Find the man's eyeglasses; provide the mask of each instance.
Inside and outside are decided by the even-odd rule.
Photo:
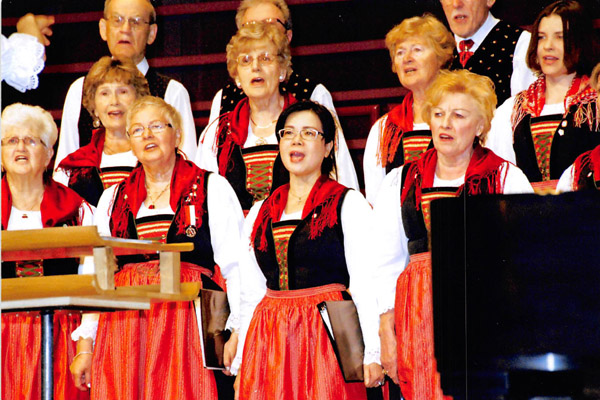
[[[296,134],[300,134],[300,137],[304,140],[308,141],[312,141],[316,140],[320,135],[324,137],[324,134],[316,129],[312,128],[303,128],[298,132],[290,128],[282,128],[277,132],[279,136],[282,140],[291,140],[295,138]]]
[[[240,54],[237,59],[238,66],[245,67],[251,66],[255,57],[260,65],[270,65],[274,63],[277,57],[267,52],[263,53],[256,55],[258,56],[253,56],[249,54]]]
[[[1,144],[6,147],[17,147],[20,141],[22,141],[26,147],[34,148],[40,145],[45,146],[41,139],[36,137],[26,136],[22,138],[15,136],[12,137],[1,139]]]
[[[144,25],[150,25],[154,23],[154,22],[144,20],[142,17],[131,17],[127,18],[117,14],[115,14],[108,18],[110,25],[116,28],[118,28],[124,25],[125,21],[127,21],[129,25],[132,30],[136,30],[140,28]]]
[[[152,134],[160,134],[164,132],[167,127],[172,128],[172,125],[169,123],[158,121],[154,121],[149,124],[147,128]],[[138,138],[142,136],[146,129],[142,124],[133,124],[129,129],[128,133],[130,137]]]

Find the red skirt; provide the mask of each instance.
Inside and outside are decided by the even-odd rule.
[[[195,311],[193,302],[167,302],[152,304],[149,311],[131,311],[103,313],[100,317],[92,364],[91,399],[146,400],[164,399],[193,400],[217,399],[217,392],[213,372],[203,368],[202,355]],[[128,264],[115,275],[115,285],[120,286],[130,286],[160,283],[157,261],[138,264]],[[181,263],[181,282],[200,282],[205,269],[188,263]]]
[[[41,396],[41,320],[39,312],[3,313],[1,334],[2,348],[2,398],[14,400],[39,400]],[[69,368],[76,351],[76,343],[71,340],[70,333],[80,325],[81,317],[80,312],[56,312],[53,319],[54,323],[53,341],[54,371],[54,400],[72,399],[81,400],[90,398],[88,392],[79,391],[74,385]]]
[[[451,397],[443,395],[440,384],[440,376],[438,372],[434,352],[433,319],[431,270],[431,253],[420,253],[410,257],[410,262],[400,275],[397,282],[395,306],[395,326],[397,339],[398,359],[398,373],[402,394],[406,400],[437,399],[451,399]]]
[[[362,382],[350,383],[345,382],[327,333],[316,305],[323,301],[342,300],[343,285],[334,284],[316,288],[288,291],[273,291],[269,290],[254,312],[245,341],[242,366],[240,372],[240,399],[276,399],[280,400],[315,399],[334,399],[345,400],[366,399],[366,388]]]

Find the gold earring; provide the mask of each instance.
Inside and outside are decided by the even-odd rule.
[[[100,118],[95,117],[93,120],[93,127],[97,129],[98,128],[100,127],[101,123],[102,122],[98,119]]]

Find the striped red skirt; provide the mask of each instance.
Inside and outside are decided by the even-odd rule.
[[[161,400],[165,399],[192,400],[217,399],[217,393],[213,372],[204,368],[203,364],[196,316],[193,302],[166,302],[151,305],[150,310],[103,313],[100,317],[92,364],[91,399],[139,400]],[[115,275],[115,285],[120,286],[130,286],[160,283],[157,262],[144,263],[127,265]],[[200,282],[205,269],[188,263],[181,263],[181,282]]]
[[[398,373],[402,394],[406,400],[420,400],[425,399],[432,400],[451,399],[451,397],[443,395],[440,384],[440,376],[437,369],[434,353],[431,260],[431,253],[421,253],[410,256],[410,262],[400,275],[397,282],[395,306],[395,326],[397,339],[398,359]]]
[[[41,320],[39,312],[2,313],[1,341],[2,345],[2,398],[14,400],[39,400],[41,396]],[[76,343],[71,340],[70,333],[80,325],[81,317],[80,312],[56,312],[53,319],[54,323],[53,341],[54,371],[54,399],[61,400],[82,400],[90,398],[88,392],[79,391],[74,385],[69,368],[76,351]]]
[[[366,399],[366,390],[363,382],[351,383],[345,382],[327,333],[316,305],[323,301],[342,300],[343,285],[334,284],[315,288],[287,291],[273,291],[269,290],[254,312],[244,346],[243,360],[240,372],[240,399],[249,400],[259,399],[298,400],[328,399],[351,400]]]

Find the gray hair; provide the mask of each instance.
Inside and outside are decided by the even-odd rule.
[[[4,137],[6,132],[12,128],[21,129],[26,125],[39,134],[39,138],[47,148],[52,148],[56,142],[58,135],[58,128],[52,116],[49,112],[38,106],[27,105],[20,103],[15,103],[6,107],[1,114],[1,123],[2,137]]]

